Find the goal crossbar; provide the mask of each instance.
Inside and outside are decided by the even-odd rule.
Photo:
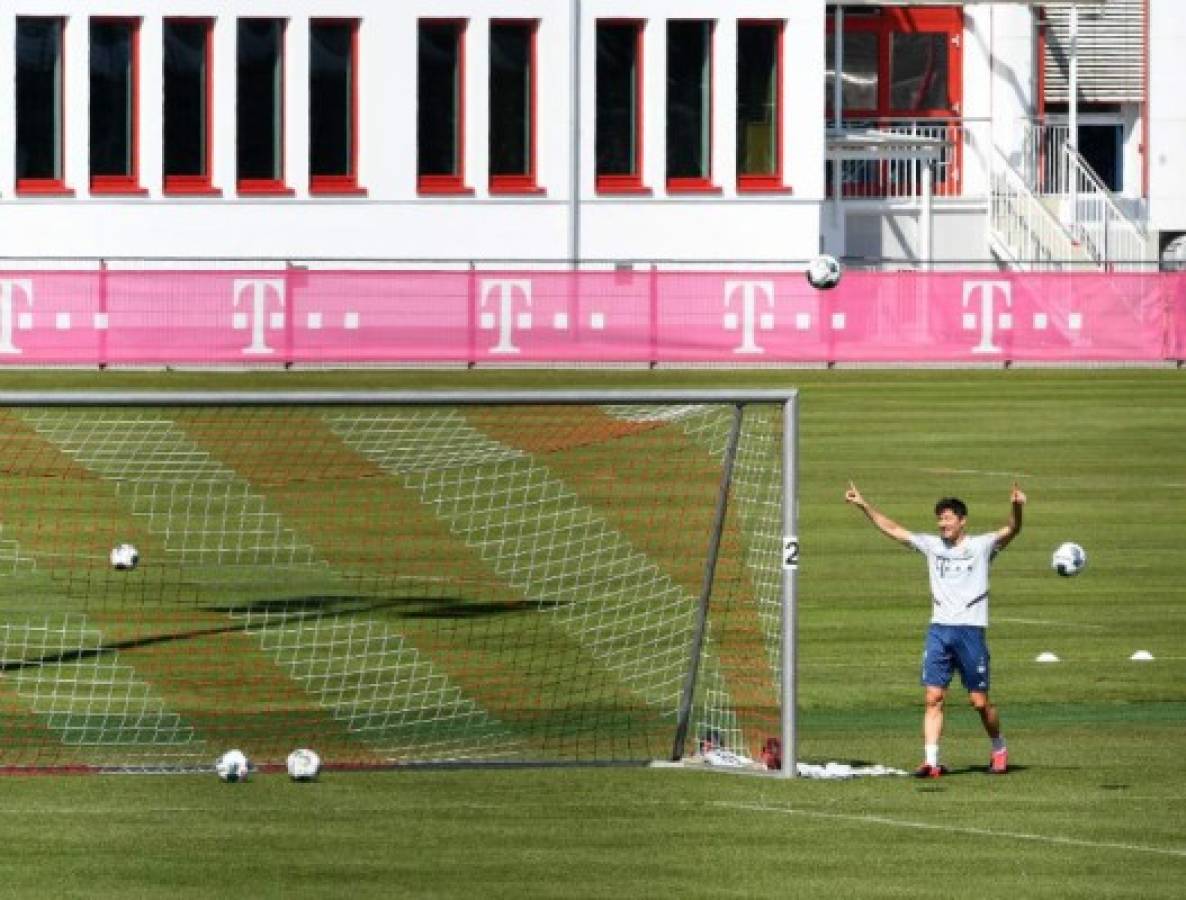
[[[194,406],[333,406],[400,405],[409,406],[486,405],[699,404],[729,404],[794,403],[798,395],[797,390],[761,389],[672,389],[643,390],[621,389],[593,390],[457,390],[261,391],[0,391],[0,407],[63,406],[189,407]]]

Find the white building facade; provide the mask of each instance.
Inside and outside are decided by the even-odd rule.
[[[1044,113],[1041,12],[1027,3],[847,5],[841,18],[822,0],[635,0],[455,0],[289,0],[166,0],[16,0],[0,14],[0,251],[8,259],[320,259],[549,262],[651,260],[679,263],[805,262],[825,247],[847,257],[904,267],[942,262],[1004,267],[1028,262],[1033,248],[1011,244],[1007,233],[1023,207],[1004,168],[1019,176],[1035,199],[1024,216],[1061,215],[1072,248],[1088,240],[1115,254],[1120,226],[1081,222],[1084,192],[1073,186],[1070,204],[1050,199],[1033,169],[1068,142],[1033,151]],[[1174,0],[1145,0],[1145,97],[1124,112],[1131,124],[1123,148],[1125,212],[1151,248],[1186,230],[1186,98],[1180,90],[1186,34]],[[921,155],[828,163],[829,125],[920,137]],[[842,115],[836,115],[830,71],[842,59]],[[1051,245],[1039,251],[1057,259],[1073,252]]]

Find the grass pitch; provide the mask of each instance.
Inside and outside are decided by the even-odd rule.
[[[943,755],[953,774],[940,782],[893,779],[824,783],[675,771],[556,769],[327,774],[317,785],[293,785],[277,775],[230,787],[208,777],[17,777],[5,779],[1,833],[6,849],[0,892],[12,896],[563,896],[567,897],[760,896],[1181,896],[1186,873],[1186,395],[1182,372],[1117,371],[381,373],[213,375],[29,374],[0,378],[2,387],[447,387],[567,385],[797,384],[801,391],[801,757],[810,760],[867,761],[912,768],[921,755],[918,661],[929,602],[921,559],[878,535],[841,497],[850,477],[882,510],[915,530],[932,528],[931,504],[945,493],[968,501],[973,531],[1001,524],[1014,477],[1030,495],[1024,531],[994,566],[990,637],[994,687],[1015,770],[1004,778],[986,776],[987,743],[958,686],[953,692]],[[1091,560],[1083,576],[1061,580],[1049,570],[1049,553],[1063,539],[1083,543]],[[1061,657],[1055,665],[1034,662],[1043,650]],[[1153,662],[1129,661],[1136,649],[1152,652]]]

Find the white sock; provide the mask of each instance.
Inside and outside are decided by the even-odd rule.
[[[1006,749],[1006,743],[1003,736],[998,736],[998,737],[991,739],[992,747],[993,751],[998,751]]]
[[[939,766],[939,746],[935,744],[924,745],[924,750],[925,764],[931,766]]]

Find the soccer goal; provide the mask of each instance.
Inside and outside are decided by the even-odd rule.
[[[241,748],[260,767],[280,766],[295,746],[315,747],[329,768],[438,764],[625,764],[695,758],[708,750],[756,760],[769,737],[782,740],[784,775],[795,773],[796,394],[792,391],[567,391],[563,392],[0,393],[0,666],[0,768],[148,771],[206,769],[228,747]]]

